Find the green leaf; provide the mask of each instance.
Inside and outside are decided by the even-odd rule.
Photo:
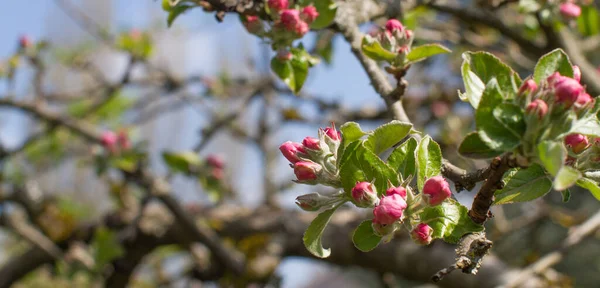
[[[340,130],[342,134],[342,142],[344,142],[345,146],[350,143],[355,141],[361,138],[366,135],[368,134],[362,130],[359,124],[355,122],[347,122],[341,126]]]
[[[538,61],[535,67],[533,76],[536,83],[540,83],[555,72],[559,72],[562,76],[573,77],[573,70],[572,65],[567,54],[561,49],[556,49],[541,57]]]
[[[451,50],[442,45],[438,44],[427,44],[419,46],[413,47],[409,53],[406,58],[409,62],[414,63],[424,60],[430,57],[435,55],[442,54],[451,53]]]
[[[589,190],[594,197],[598,200],[600,201],[600,187],[599,183],[590,179],[586,178],[582,178],[577,181],[577,185],[585,189]]]
[[[271,68],[276,75],[288,86],[293,93],[298,94],[302,87],[308,75],[308,69],[320,61],[311,55],[300,45],[299,47],[293,48],[290,51],[293,57],[289,60],[281,60],[274,56],[271,61]]]
[[[468,209],[453,199],[448,199],[439,205],[431,207],[426,207],[420,215],[420,220],[433,228],[432,238],[441,238],[446,242],[454,244],[458,243],[462,236],[470,233],[483,231],[484,227],[473,222],[468,215]]]
[[[312,0],[308,1],[297,1],[302,6],[306,6],[312,4],[317,10],[319,14],[316,20],[310,25],[311,29],[322,29],[327,27],[331,25],[335,17],[337,11],[337,7],[336,3],[332,0]]]
[[[315,256],[321,258],[326,258],[331,254],[331,249],[324,249],[322,246],[322,235],[325,228],[336,210],[342,204],[340,204],[332,208],[324,211],[319,214],[311,223],[308,227],[303,236],[303,242],[308,251]]]
[[[365,148],[363,140],[357,140],[349,145],[344,152],[343,157],[341,161],[340,176],[343,188],[346,193],[350,193],[356,182],[363,181],[373,182],[379,194],[382,195],[387,188],[388,180],[394,185],[400,185],[399,181],[398,174],[388,165],[369,149]]]
[[[515,71],[492,54],[485,52],[466,52],[461,56],[463,57],[462,72],[463,80],[465,83],[466,92],[460,98],[469,101],[475,109],[478,107],[483,91],[483,86],[495,78],[498,84],[499,89],[503,98],[510,99],[516,94],[521,83],[521,80]]]
[[[524,133],[526,129],[526,125],[524,120],[524,116],[523,112],[519,106],[513,104],[507,103],[502,103],[493,109],[492,113],[495,119],[497,120],[514,135],[520,139]]]
[[[172,171],[184,173],[190,173],[190,168],[196,166],[201,165],[202,161],[198,155],[198,154],[192,151],[187,151],[183,152],[162,152],[163,159],[168,166]]]
[[[477,132],[470,132],[465,138],[459,146],[458,151],[462,156],[475,159],[486,159],[495,157],[500,155],[504,152],[495,150],[491,148],[482,140]]]
[[[401,141],[405,137],[406,137],[413,127],[411,123],[402,122],[397,120],[394,120],[390,122],[376,128],[368,137],[365,143],[365,147],[372,150],[375,154],[379,154],[384,151]]]
[[[372,227],[372,220],[365,220],[356,228],[353,234],[352,240],[356,248],[363,252],[367,252],[372,250],[378,246],[382,238],[381,236],[376,235]]]
[[[590,36],[598,34],[600,31],[600,18],[598,12],[594,6],[581,6],[581,15],[577,19],[577,26],[580,33],[584,36]]]
[[[417,182],[419,190],[422,190],[424,184],[427,179],[440,174],[442,165],[442,154],[439,146],[436,142],[432,140],[430,136],[425,136],[420,142],[416,151],[417,166],[418,170],[417,175]]]
[[[395,149],[388,158],[388,165],[402,175],[404,179],[409,175],[415,175],[416,166],[415,159],[415,151],[418,144],[415,138],[410,138]]]
[[[97,269],[100,270],[107,264],[117,258],[121,257],[125,252],[122,246],[119,241],[116,233],[103,226],[97,228],[90,246],[91,246],[96,264]]]
[[[551,175],[555,176],[563,165],[564,160],[566,155],[566,151],[564,147],[561,142],[555,141],[545,141],[537,145],[538,160],[539,159],[542,165]]]
[[[296,91],[296,82],[294,73],[294,69],[292,66],[291,61],[283,61],[276,58],[278,57],[273,57],[271,61],[271,69],[292,91]]]
[[[519,202],[525,202],[533,200],[543,196],[551,190],[552,186],[552,182],[548,177],[544,170],[540,165],[535,164],[525,169],[512,169],[505,174],[503,181],[506,183],[503,189],[495,192],[495,197],[494,204],[498,205]]]
[[[170,28],[176,18],[183,13],[192,8],[196,7],[196,6],[185,4],[187,3],[180,3],[180,4],[170,8],[169,13],[167,19],[167,24]]]
[[[597,115],[589,114],[587,116],[574,122],[571,128],[567,134],[576,133],[583,134],[589,136],[596,137],[600,137],[600,122],[596,116]]]
[[[379,42],[375,40],[370,36],[366,35],[362,41],[361,48],[364,54],[368,57],[376,61],[386,61],[391,62],[395,60],[396,54],[389,51],[383,48]]]
[[[565,189],[567,190],[561,191],[561,194],[563,203],[565,203],[569,202],[571,197],[571,193],[569,189]]]
[[[488,146],[494,150],[503,151],[510,151],[520,144],[520,137],[510,130],[494,116],[493,110],[497,107],[502,104],[503,100],[502,92],[500,89],[496,80],[492,79],[487,84],[482,96],[480,104],[477,109],[475,115],[476,126],[480,137]]]
[[[582,177],[581,173],[577,170],[571,167],[567,166],[562,166],[559,170],[555,177],[554,182],[554,189],[558,191],[562,191],[572,186]]]

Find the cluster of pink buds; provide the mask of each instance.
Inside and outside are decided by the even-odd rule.
[[[376,198],[377,193],[373,185],[368,182],[358,182],[352,191],[352,200],[354,204],[360,207],[373,207],[373,216],[372,225],[375,232],[381,236],[388,236],[398,229],[402,223],[412,228],[411,235],[416,242],[422,244],[429,244],[432,240],[433,229],[425,223],[420,222],[417,213],[426,207],[441,205],[447,199],[451,197],[451,191],[448,182],[441,176],[435,176],[430,178],[425,182],[422,193],[416,197],[411,190],[401,186],[394,186],[390,184],[384,195],[380,199]],[[410,226],[415,222],[417,226]]]
[[[19,37],[19,47],[22,49],[26,49],[32,46],[32,41],[27,35],[23,35]]]
[[[208,155],[205,160],[205,161],[207,165],[210,169],[210,175],[213,179],[219,180],[223,179],[224,174],[225,162],[220,156],[216,155]]]
[[[131,149],[131,143],[127,134],[123,129],[117,133],[110,131],[105,131],[101,136],[101,143],[104,148],[111,154],[117,154],[124,151]]]
[[[406,57],[410,51],[414,37],[413,31],[404,27],[401,22],[395,19],[389,19],[386,23],[384,28],[377,34],[372,32],[373,36],[369,35],[365,36],[368,42],[378,41],[384,49],[396,54],[396,58],[391,65],[399,68],[403,68],[405,63]]]
[[[299,38],[306,34],[309,30],[309,25],[317,19],[318,13],[315,7],[311,5],[297,9],[293,8],[289,8],[288,0],[269,0],[267,3],[272,15],[275,19],[275,28],[292,34],[292,38]]]
[[[567,0],[567,2],[561,3],[559,6],[559,11],[562,16],[567,20],[575,19],[581,15],[581,7],[576,4],[571,1],[573,0]]]
[[[291,164],[297,179],[296,182],[308,184],[322,184],[334,187],[340,187],[339,175],[336,164],[337,158],[337,151],[341,143],[341,133],[333,126],[318,130],[319,138],[307,137],[300,143],[288,141],[282,144],[279,149],[283,155]]]
[[[564,76],[557,72],[553,74],[543,81],[539,85],[531,79],[526,80],[519,89],[518,96],[518,101],[525,105],[526,114],[535,116],[538,121],[543,119],[554,111],[559,114],[565,114],[565,111],[572,108],[579,114],[583,114],[593,106],[595,101],[585,90],[585,87],[580,83],[581,73],[578,67],[573,66],[574,74],[573,78]]]

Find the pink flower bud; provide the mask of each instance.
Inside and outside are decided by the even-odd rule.
[[[537,115],[539,119],[543,118],[547,113],[548,112],[548,108],[547,103],[540,99],[534,99],[526,108],[526,113],[532,115],[530,114],[534,114]]]
[[[316,180],[317,178],[317,174],[321,171],[322,167],[318,164],[313,162],[301,161],[300,162],[296,162],[294,165],[294,172],[297,178],[297,180],[302,181]]]
[[[127,132],[123,130],[120,130],[117,136],[117,142],[120,148],[124,150],[127,150],[131,148],[131,143],[128,136]]]
[[[554,90],[557,103],[562,103],[568,107],[575,103],[580,94],[584,93],[584,88],[579,82],[574,79],[566,77],[564,77],[556,82],[555,81]]]
[[[309,30],[309,24],[303,21],[301,21],[297,23],[293,30],[295,34],[299,35],[297,36],[302,36],[306,34]]]
[[[301,20],[300,19],[299,15],[299,11],[294,9],[285,9],[287,10],[283,10],[280,16],[280,19],[281,23],[287,30],[292,31]]]
[[[326,127],[324,130],[325,134],[331,139],[335,141],[340,141],[341,139],[341,133],[338,131],[336,129],[333,123],[331,127]]]
[[[25,48],[30,47],[32,43],[31,39],[26,35],[23,35],[19,37],[19,43],[20,47]]]
[[[528,79],[523,83],[518,92],[519,95],[523,95],[531,93],[537,90],[537,85],[534,80],[530,79]]]
[[[280,49],[277,51],[276,58],[279,60],[284,62],[287,61],[291,60],[293,56],[291,52],[286,49]]]
[[[584,93],[580,94],[576,101],[576,109],[583,109],[593,106],[595,100],[587,93]]]
[[[396,19],[390,19],[386,22],[385,27],[386,31],[387,31],[392,34],[396,30],[403,31],[404,28],[400,21],[399,21]]]
[[[427,204],[431,206],[435,206],[440,204],[446,199],[451,197],[451,191],[448,182],[441,176],[435,176],[430,178],[425,182],[422,193],[423,194],[423,198]]]
[[[288,1],[289,0],[269,0],[267,3],[268,7],[275,12],[278,12],[283,10],[287,8],[289,4]]]
[[[359,182],[351,189],[351,195],[353,199],[353,202],[356,206],[365,208],[367,207],[371,207],[376,204],[377,200],[378,200],[377,193],[371,182]]]
[[[311,23],[315,21],[319,14],[314,6],[310,5],[303,8],[300,15],[301,19],[302,19],[308,23]]]
[[[303,142],[302,142],[304,146],[305,147],[312,150],[320,150],[320,140],[316,138],[311,137],[307,137],[305,138],[304,138]]]
[[[410,51],[410,48],[409,47],[405,45],[406,46],[402,46],[398,49],[398,53],[401,54],[407,55]]]
[[[579,82],[581,81],[581,72],[580,68],[576,65],[574,65],[573,67],[572,65],[573,71],[573,79],[574,79]]]
[[[600,146],[600,137],[597,137],[593,139],[593,144],[597,146]]]
[[[397,194],[393,194],[389,196],[384,196],[380,201],[378,205],[376,205],[373,211],[374,218],[373,223],[384,225],[389,225],[394,223],[402,218],[403,212],[407,207],[407,203],[402,197],[402,196]]]
[[[585,150],[588,146],[589,145],[589,141],[586,136],[585,136],[581,134],[576,133],[572,134],[569,134],[569,135],[565,137],[564,142],[567,147],[570,148],[573,153],[578,154]]]
[[[419,244],[426,245],[430,244],[433,239],[432,238],[433,229],[428,225],[424,223],[419,223],[411,232],[411,237],[415,242]]]
[[[305,151],[302,145],[302,144],[294,142],[289,141],[285,141],[279,148],[279,149],[285,158],[292,163],[295,163],[300,161],[301,160],[298,155],[298,153],[305,153]]]
[[[222,169],[225,167],[225,163],[224,161],[220,156],[216,155],[208,155],[206,159],[207,164],[215,168]]]
[[[413,31],[408,29],[406,30],[405,31],[405,35],[406,39],[412,39],[414,35]]]
[[[567,2],[561,4],[559,9],[562,16],[569,19],[572,18],[576,18],[580,16],[581,12],[581,8],[577,5],[573,3],[569,2]]]
[[[245,28],[246,28],[249,33],[255,34],[259,33],[263,31],[263,25],[261,21],[258,16],[246,16],[246,21],[243,23]]]
[[[403,187],[401,186],[397,186],[399,187],[392,187],[386,190],[386,194],[387,196],[394,195],[394,194],[399,195],[404,199],[406,199],[407,194],[407,190]]]
[[[101,136],[101,142],[105,149],[110,150],[115,150],[118,139],[117,141],[117,136],[114,132],[110,131],[105,131]]]
[[[551,85],[555,85],[559,82],[563,80],[564,78],[568,78],[567,77],[561,76],[559,72],[556,72],[552,74],[547,78],[547,82]]]
[[[211,177],[217,180],[222,180],[224,176],[224,172],[223,169],[217,168],[213,168],[211,172]]]

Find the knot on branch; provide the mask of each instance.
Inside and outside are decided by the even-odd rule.
[[[432,281],[437,282],[443,279],[447,275],[459,268],[463,273],[476,275],[477,274],[483,260],[484,256],[488,254],[493,244],[494,243],[485,237],[485,233],[481,232],[479,233],[474,233],[463,236],[456,250],[457,257],[455,263],[449,267],[442,269],[432,276]]]

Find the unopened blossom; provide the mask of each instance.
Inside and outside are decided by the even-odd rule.
[[[313,162],[303,161],[299,161],[301,162],[296,162],[294,165],[294,172],[297,178],[297,180],[301,181],[305,181],[316,180],[318,177],[318,175],[322,168],[319,164]]]
[[[246,20],[244,23],[244,25],[248,32],[253,34],[257,34],[263,31],[263,24],[261,20],[260,20],[258,16],[246,16]]]
[[[298,154],[299,153],[305,153],[304,147],[299,143],[289,141],[285,141],[279,148],[279,149],[285,158],[292,163],[295,163],[301,160]]]
[[[594,98],[593,98],[587,93],[583,93],[581,94],[580,94],[576,101],[576,106],[578,109],[585,108],[592,106],[594,103]]]
[[[385,27],[386,31],[392,34],[393,34],[393,32],[397,30],[402,31],[404,30],[404,28],[401,22],[396,19],[390,19],[386,22]]]
[[[576,65],[574,65],[573,67],[572,65],[573,73],[573,79],[574,79],[579,82],[581,81],[581,72],[580,68]]]
[[[411,237],[415,242],[419,244],[426,245],[430,244],[432,240],[433,229],[428,225],[424,223],[419,223],[411,232]]]
[[[548,105],[543,100],[539,99],[534,99],[526,108],[526,113],[532,115],[537,115],[539,120],[540,119],[542,118],[547,114],[548,110]]]
[[[277,12],[281,11],[287,8],[289,4],[288,1],[289,0],[268,0],[267,4],[268,6],[272,11]]]
[[[340,141],[341,139],[341,132],[337,131],[334,125],[332,123],[332,127],[326,127],[324,130],[325,135],[329,137],[331,139],[335,141]]]
[[[571,2],[567,2],[560,4],[560,9],[559,7],[560,14],[564,17],[568,19],[576,18],[580,16],[581,14],[581,7]]]
[[[368,182],[359,182],[351,189],[351,194],[354,204],[359,207],[371,207],[376,204],[378,199],[376,190],[372,183]]]
[[[304,7],[301,11],[300,15],[301,19],[307,22],[307,23],[311,23],[315,21],[319,14],[317,11],[317,10],[313,5],[309,5],[309,6]]]
[[[397,186],[399,187],[392,187],[386,190],[386,195],[388,196],[396,194],[401,196],[402,198],[406,199],[407,195],[407,189],[401,186]]]
[[[557,80],[554,81],[554,90],[556,101],[557,103],[561,103],[568,107],[570,107],[585,90],[583,86],[579,82],[572,78],[560,76]]]
[[[407,203],[401,195],[395,194],[391,194],[393,195],[383,197],[373,210],[374,219],[372,223],[384,225],[389,225],[401,219],[404,211],[407,207]]]
[[[25,48],[30,47],[32,43],[31,39],[26,35],[23,35],[19,37],[19,43],[20,47]]]
[[[211,166],[219,169],[223,169],[225,165],[225,163],[223,159],[220,156],[216,155],[209,155],[206,159],[207,164]]]
[[[451,191],[448,182],[441,176],[435,176],[428,179],[425,183],[423,187],[423,191],[422,192],[424,201],[429,205],[434,206],[441,204],[445,200],[451,197]]]
[[[110,150],[114,150],[116,147],[118,140],[117,134],[111,131],[105,131],[101,136],[101,142],[104,148]]]
[[[537,90],[537,85],[535,81],[531,79],[528,79],[523,83],[518,92],[519,95],[523,95],[531,93]]]
[[[320,150],[320,140],[316,138],[312,137],[305,137],[302,143],[304,147],[313,150]]]
[[[570,148],[573,153],[578,154],[585,150],[588,146],[589,142],[588,138],[584,135],[576,133],[572,134],[569,134],[569,135],[565,137],[564,142],[566,146]]]

